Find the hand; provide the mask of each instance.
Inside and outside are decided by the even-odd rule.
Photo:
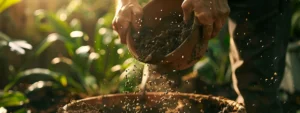
[[[184,0],[183,4],[182,2],[182,7],[184,15],[184,20],[185,22],[191,18],[191,14],[194,12],[195,13],[195,17],[197,17],[199,24],[203,25],[203,33],[204,39],[210,39],[216,36],[219,32],[225,23],[227,18],[229,15],[230,9],[228,4],[228,0]]]
[[[143,14],[143,10],[141,6],[138,4],[137,0],[120,0],[119,2],[119,6],[117,9],[116,14],[113,20],[113,29],[117,31],[121,40],[121,43],[126,44],[126,40],[127,34],[128,36],[131,31],[131,27],[132,27],[137,31],[140,29],[141,25],[141,18]]]

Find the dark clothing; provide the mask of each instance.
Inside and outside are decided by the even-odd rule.
[[[229,0],[229,3],[231,10],[229,22],[229,29],[231,37],[230,42],[230,57],[233,75],[233,83],[236,91],[240,97],[242,96],[248,113],[281,113],[282,111],[278,98],[278,89],[282,79],[285,65],[285,59],[287,44],[290,37],[290,30],[291,18],[288,0]]]

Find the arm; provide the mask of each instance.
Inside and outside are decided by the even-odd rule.
[[[143,11],[137,0],[118,0],[118,3],[115,16],[113,22],[113,29],[117,31],[121,40],[122,44],[126,44],[126,38],[131,29],[131,25],[137,32],[140,28],[140,21],[143,14],[142,11]]]
[[[227,17],[228,18],[230,10],[228,3],[228,0],[184,0],[182,7],[184,14],[184,19],[185,21],[190,19],[190,16],[192,12],[194,12],[196,17],[197,17],[199,24],[202,24],[204,29],[203,34],[204,32],[204,38],[206,39],[210,39],[216,36],[226,22]]]

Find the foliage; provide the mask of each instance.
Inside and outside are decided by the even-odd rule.
[[[24,95],[23,94],[23,93],[15,91],[16,92],[0,92],[0,106],[8,106],[6,107],[13,106],[17,106],[22,105],[28,103],[28,100],[26,96]]]
[[[14,51],[18,53],[19,54],[25,54],[25,50],[23,49],[30,49],[28,50],[32,49],[32,45],[28,43],[24,40],[11,40],[11,38],[5,34],[1,32],[0,33],[0,49],[6,46],[8,46],[12,52],[13,51]]]
[[[1,13],[2,12],[6,9],[13,5],[18,3],[22,1],[20,0],[0,0],[0,15]]]
[[[112,30],[110,24],[114,14],[111,12],[99,19],[96,25],[94,37],[90,37],[82,30],[80,20],[76,18],[69,18],[76,9],[81,5],[79,0],[72,0],[66,9],[61,9],[56,13],[39,10],[35,11],[36,24],[40,30],[49,34],[44,40],[29,53],[26,63],[18,70],[12,76],[11,82],[6,86],[3,92],[6,94],[17,90],[17,92],[12,93],[16,95],[10,95],[12,100],[15,99],[12,103],[19,101],[25,101],[22,103],[34,104],[37,100],[40,104],[47,97],[38,97],[43,92],[53,92],[55,95],[62,91],[66,94],[68,93],[77,95],[82,98],[95,95],[111,93],[122,91],[127,91],[125,87],[118,87],[120,83],[124,83],[125,79],[121,79],[119,75],[133,75],[127,72],[121,73],[129,67],[142,66],[133,60],[128,53],[128,51],[124,45],[121,45],[120,41],[117,36],[117,33]],[[53,58],[49,69],[41,68],[36,68],[28,69],[27,65],[42,55],[45,50],[59,40],[66,47],[60,50],[61,51],[65,50],[68,54],[63,54]],[[31,45],[23,41],[12,41],[5,34],[1,33],[0,36],[12,49],[25,54],[24,48],[31,49]],[[7,99],[0,98],[0,106],[10,106],[8,105],[1,105],[1,103],[6,103]],[[89,40],[94,40],[92,45]],[[46,19],[46,23],[42,21]],[[20,95],[23,95],[23,99]],[[22,99],[24,100],[16,100],[18,99]]]
[[[229,49],[229,36],[228,36],[223,40],[222,40],[218,37],[216,37],[209,42],[208,49],[206,54],[199,62],[195,64],[194,69],[195,70],[198,72],[198,76],[200,76],[201,80],[209,84],[216,84],[221,85],[230,82],[231,73],[231,69],[229,63],[228,51]]]

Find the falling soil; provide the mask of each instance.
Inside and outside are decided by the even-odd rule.
[[[98,113],[234,113],[239,112],[244,113],[237,106],[237,104],[230,104],[225,101],[226,99],[221,98],[217,99],[209,96],[207,97],[187,96],[179,98],[171,95],[162,95],[164,96],[150,97],[144,97],[146,98],[138,97],[134,97],[126,96],[121,99],[117,101],[112,99],[103,101],[103,104],[101,101],[93,102],[79,102],[67,107],[69,109],[64,112],[73,113],[83,113],[87,112]]]
[[[191,33],[192,29],[193,21],[188,21],[187,24],[182,21],[182,17],[180,14],[174,13],[171,16],[163,18],[164,19],[159,18],[155,18],[155,20],[160,21],[159,25],[155,27],[157,28],[142,27],[140,31],[136,33],[136,32],[132,35],[135,42],[135,47],[140,56],[139,60],[148,63],[155,63],[160,61],[165,56],[173,51],[180,46],[183,42]]]

